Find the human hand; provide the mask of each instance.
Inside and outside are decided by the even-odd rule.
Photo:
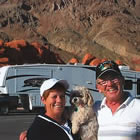
[[[26,138],[27,134],[27,131],[24,131],[20,133],[19,140],[27,140],[27,136]]]

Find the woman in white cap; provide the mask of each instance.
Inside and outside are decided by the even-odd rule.
[[[69,86],[69,85],[66,80],[58,80],[53,78],[43,82],[40,89],[41,100],[45,106],[45,114],[37,116],[34,121],[31,125],[27,132],[27,140],[69,140],[74,140],[78,138],[74,138],[76,137],[72,135],[70,126],[69,121],[68,121],[63,118],[63,114],[65,106],[65,93]],[[24,137],[20,136],[20,140],[23,140],[23,138]]]

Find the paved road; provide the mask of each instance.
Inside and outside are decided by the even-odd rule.
[[[19,140],[19,135],[21,131],[22,133],[22,131],[27,129],[33,120],[33,119],[35,116],[35,114],[9,114],[11,115],[0,116],[0,140]]]

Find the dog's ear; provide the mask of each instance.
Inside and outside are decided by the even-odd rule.
[[[94,101],[92,96],[89,92],[87,95],[88,95],[88,100],[87,105],[89,106],[93,106]]]

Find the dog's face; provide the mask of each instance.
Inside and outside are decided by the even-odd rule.
[[[70,98],[70,103],[73,105],[78,107],[79,105],[83,106],[87,105],[88,106],[93,106],[94,101],[93,100],[93,96],[92,98],[91,94],[88,89],[82,86],[76,86],[74,90],[72,90]]]

